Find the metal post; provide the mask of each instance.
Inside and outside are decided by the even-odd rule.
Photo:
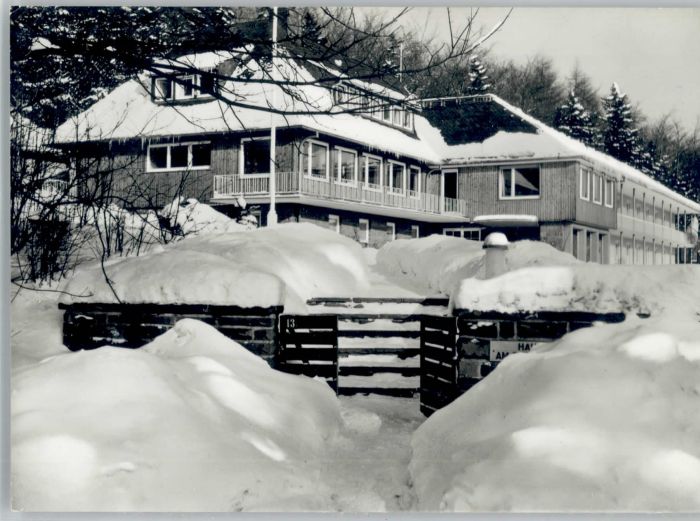
[[[270,134],[270,157],[269,180],[270,205],[267,217],[267,226],[273,226],[277,224],[278,220],[276,209],[276,136],[275,113],[271,111],[270,116],[271,125]],[[271,75],[276,73],[277,39],[278,7],[273,7],[272,34],[272,70]],[[272,87],[272,107],[277,108],[277,87],[273,82]]]

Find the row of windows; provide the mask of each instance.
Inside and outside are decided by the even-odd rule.
[[[333,88],[333,95],[334,103],[338,105],[343,105],[354,110],[365,113],[373,118],[400,128],[412,130],[414,120],[413,113],[409,110],[401,106],[391,105],[386,101],[376,100],[361,90],[342,84]]]
[[[636,193],[636,189],[633,189],[631,196],[623,195],[623,213],[637,219],[645,220],[655,224],[659,224],[674,228],[679,231],[685,231],[690,225],[692,221],[692,215],[689,215],[685,212],[681,213],[679,208],[674,212],[670,203],[661,200],[660,206],[657,206],[656,196],[651,197],[651,203],[647,202],[646,193],[642,193],[642,198],[637,198]]]
[[[325,181],[329,181],[331,174],[331,153],[335,154],[335,165],[333,176],[337,183],[356,187],[360,181],[366,189],[380,191],[385,186],[393,193],[410,195],[416,197],[420,194],[420,179],[421,169],[416,166],[408,166],[404,163],[392,160],[384,161],[381,157],[368,154],[359,154],[354,150],[342,147],[331,148],[327,143],[315,140],[307,140],[302,145],[300,161],[302,173],[309,178]],[[241,144],[240,169],[241,175],[268,175],[270,168],[270,140],[266,138],[242,139]]]
[[[161,144],[149,146],[147,154],[147,171],[159,171],[180,170],[189,169],[193,170],[210,168],[211,162],[211,144],[208,142],[193,142],[191,143]]]
[[[650,241],[643,237],[640,239],[634,236],[630,238],[623,237],[622,232],[619,237],[615,237],[613,241],[613,261],[622,264],[691,264],[700,262],[698,255],[694,248],[677,246],[661,241],[660,243],[653,239]]]
[[[360,218],[358,222],[358,229],[359,241],[365,244],[369,244],[370,222],[368,219],[364,219]],[[341,222],[339,216],[334,214],[329,214],[328,221],[329,227],[334,231],[339,234],[341,229],[340,226]],[[396,240],[396,226],[394,222],[387,222],[386,224],[388,233],[391,241]],[[420,230],[419,225],[411,225],[411,238],[420,238]]]
[[[205,97],[211,97],[217,88],[217,83],[214,77],[208,74],[189,74],[187,75],[177,76],[177,79],[169,77],[155,77],[152,81],[152,96],[155,101],[171,101],[188,100]]]
[[[582,200],[591,201],[596,204],[600,205],[604,204],[608,208],[614,208],[614,193],[615,185],[614,180],[604,177],[601,173],[593,172],[588,168],[582,167],[579,173],[579,195]]]

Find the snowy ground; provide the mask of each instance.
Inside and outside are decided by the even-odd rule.
[[[303,237],[281,241],[276,233],[234,232],[228,237],[214,234],[171,247],[177,255],[206,246],[209,253],[244,268],[259,253],[267,257],[264,275],[279,272],[279,281],[295,281],[293,305],[306,298],[346,290],[353,296],[424,296],[458,289],[457,303],[495,303],[507,309],[543,309],[556,303],[652,312],[652,317],[576,331],[555,343],[538,345],[530,354],[513,354],[472,390],[425,422],[418,409],[418,400],[359,396],[338,399],[323,383],[277,372],[202,322],[185,321],[141,350],[106,348],[73,354],[62,346],[56,293],[23,291],[12,303],[12,496],[14,508],[30,510],[349,511],[445,510],[449,511],[700,510],[700,424],[697,413],[700,402],[700,266],[672,266],[647,269],[583,265],[541,243],[518,243],[509,254],[509,274],[482,282],[483,250],[468,241],[443,237],[397,242],[378,252],[358,248],[325,230],[292,226]],[[309,251],[303,243],[327,239],[331,247]],[[126,261],[125,273],[137,277],[136,261]],[[330,284],[338,273],[354,274],[354,278]],[[233,290],[238,275],[233,270],[227,273]],[[143,289],[166,295],[167,287]]]

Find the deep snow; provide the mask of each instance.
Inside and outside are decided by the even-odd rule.
[[[700,510],[700,422],[696,415],[700,393],[700,266],[619,267],[584,264],[541,243],[517,242],[508,253],[508,274],[484,281],[482,244],[442,237],[397,241],[375,252],[349,246],[329,230],[284,225],[275,229],[195,236],[152,253],[164,256],[159,269],[182,276],[206,272],[202,264],[184,266],[191,253],[206,253],[237,269],[246,266],[286,283],[298,302],[307,296],[343,292],[450,293],[468,284],[480,300],[520,310],[527,301],[551,308],[552,302],[585,303],[585,308],[651,311],[653,317],[579,330],[551,344],[539,344],[531,353],[510,355],[487,377],[462,397],[424,422],[416,400],[356,397],[336,399],[324,383],[277,372],[205,324],[188,319],[141,350],[106,348],[73,354],[62,347],[56,293],[21,292],[12,305],[12,505],[26,510],[312,510],[337,511],[432,510],[482,511],[603,510]],[[142,292],[168,293],[128,265],[137,258],[115,262],[127,267]],[[354,274],[355,279],[334,278],[334,274]]]

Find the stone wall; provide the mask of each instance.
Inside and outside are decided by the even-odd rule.
[[[133,348],[141,347],[174,326],[177,321],[186,318],[196,319],[211,325],[224,335],[238,342],[252,352],[270,361],[275,353],[277,343],[279,316],[283,309],[282,306],[266,308],[245,308],[230,306],[176,304],[122,304],[78,303],[69,305],[59,304],[59,308],[64,310],[63,337],[64,343],[70,350],[91,349],[106,345]]]

